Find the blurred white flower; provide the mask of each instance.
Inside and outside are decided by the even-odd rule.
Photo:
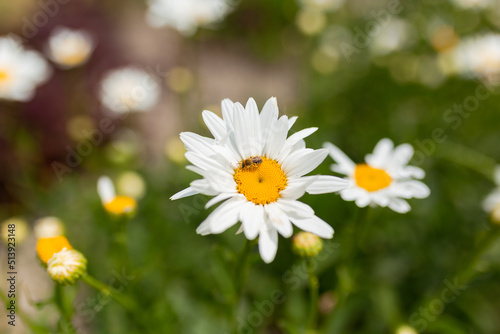
[[[297,118],[280,117],[276,98],[269,99],[260,114],[254,99],[250,98],[245,107],[226,98],[222,103],[222,119],[206,109],[201,115],[214,138],[203,137],[195,133],[185,132],[179,135],[187,148],[186,159],[193,164],[187,168],[203,177],[192,182],[190,186],[170,198],[174,200],[197,194],[215,196],[207,203],[206,208],[223,201],[196,230],[200,235],[219,234],[241,221],[241,229],[247,239],[252,240],[258,237],[260,255],[267,264],[275,258],[278,246],[278,233],[287,238],[293,235],[293,225],[324,238],[332,238],[334,231],[330,225],[315,215],[312,208],[297,200],[307,192],[311,194],[330,193],[344,189],[349,183],[337,177],[320,175],[304,176],[316,168],[328,155],[327,149],[314,150],[307,148],[303,139],[315,132],[318,128],[310,128],[299,131],[288,137],[289,130]]]
[[[0,37],[0,99],[20,101],[27,101],[31,100],[35,92],[36,87],[46,81],[50,76],[51,70],[47,62],[39,52],[29,50],[25,50],[22,44],[17,40],[11,37]]]
[[[482,35],[469,37],[460,42],[455,49],[451,51],[455,71],[467,77],[478,77],[492,83],[498,82],[500,73],[500,34],[492,33]]]
[[[106,176],[102,176],[98,179],[97,188],[98,194],[105,210],[112,215],[117,216],[125,215],[128,216],[132,216],[135,212],[137,208],[137,203],[135,199],[129,196],[120,195],[116,195],[114,184],[110,178]]]
[[[494,172],[494,177],[495,183],[497,187],[487,196],[483,202],[483,209],[491,215],[493,221],[500,224],[500,166],[497,166]]]
[[[452,3],[458,7],[466,9],[475,9],[473,8],[483,9],[488,7],[494,4],[496,0],[451,0]]]
[[[34,233],[37,239],[44,238],[51,238],[63,235],[65,230],[63,222],[59,218],[55,217],[44,217],[39,219],[35,222],[34,229]]]
[[[399,213],[406,213],[412,209],[405,199],[416,198],[426,198],[430,193],[430,189],[422,182],[413,179],[413,178],[422,179],[425,175],[424,171],[417,167],[407,165],[414,153],[413,147],[408,144],[403,144],[396,147],[390,139],[384,138],[377,143],[372,154],[365,155],[365,163],[356,164],[338,148],[332,144],[325,142],[325,147],[329,149],[331,157],[337,162],[331,167],[334,172],[346,175],[351,185],[341,192],[341,197],[347,201],[355,201],[357,206],[362,207],[369,205],[387,207]]]
[[[187,36],[194,34],[199,27],[206,26],[223,20],[232,9],[227,0],[149,0],[149,7],[146,16],[147,21],[151,26],[156,27],[168,26],[176,29],[181,33]]]
[[[372,43],[370,44],[371,52],[376,55],[385,55],[402,49],[412,44],[415,39],[415,32],[413,26],[401,19],[393,18],[388,24],[380,26],[380,31],[374,38]]]
[[[57,27],[52,32],[49,38],[48,47],[47,51],[49,58],[62,68],[72,68],[84,64],[89,58],[94,48],[94,42],[89,33],[83,30],[75,30],[63,27]]]
[[[147,111],[151,108],[158,102],[160,95],[160,85],[156,79],[144,70],[130,67],[110,71],[101,82],[100,91],[101,103],[112,111],[120,114],[123,113],[138,111],[138,112]]]

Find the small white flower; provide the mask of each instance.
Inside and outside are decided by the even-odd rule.
[[[424,171],[417,167],[407,165],[414,153],[413,147],[407,143],[395,147],[390,139],[384,138],[378,142],[372,154],[365,155],[365,163],[356,164],[338,148],[332,144],[325,142],[325,147],[329,149],[330,155],[336,162],[331,168],[335,172],[345,175],[350,182],[350,186],[341,192],[341,197],[347,201],[355,201],[357,206],[362,207],[369,205],[377,205],[383,207],[388,207],[397,212],[404,213],[410,211],[411,207],[405,199],[416,198],[426,198],[430,193],[430,189],[423,183],[412,178],[422,179],[425,175]]]
[[[487,8],[494,4],[494,0],[452,0],[450,1],[458,7],[466,9],[482,9]]]
[[[370,43],[370,50],[376,55],[385,55],[405,48],[413,43],[415,39],[415,32],[413,26],[404,20],[395,18],[394,18],[385,25],[381,25],[379,33],[375,35],[372,43]]]
[[[137,207],[137,203],[135,199],[129,196],[116,195],[114,184],[110,178],[106,176],[101,176],[98,180],[97,187],[97,191],[101,199],[103,206],[107,212],[113,215],[125,215],[134,214]]]
[[[155,78],[145,71],[131,67],[110,71],[101,82],[100,96],[102,104],[112,111],[120,114],[130,112],[138,111],[140,112],[149,110],[158,102],[160,94],[160,86]]]
[[[318,128],[310,128],[299,131],[287,138],[289,131],[296,119],[285,116],[278,117],[279,113],[276,98],[268,99],[260,115],[254,99],[250,98],[245,107],[228,99],[222,101],[222,119],[210,111],[205,110],[202,116],[214,139],[187,132],[181,133],[180,137],[187,149],[186,158],[193,165],[186,167],[204,178],[192,182],[188,188],[172,196],[172,200],[199,194],[214,196],[207,204],[206,208],[223,201],[197,229],[197,233],[204,235],[222,233],[239,221],[243,222],[240,229],[250,241],[259,236],[259,249],[262,259],[269,264],[275,257],[278,244],[278,233],[287,238],[293,234],[293,225],[324,238],[332,238],[334,232],[331,226],[316,216],[312,208],[297,200],[306,193],[319,194],[334,192],[344,189],[349,183],[337,177],[319,175],[305,176],[317,167],[329,153],[324,149],[316,150],[305,148],[304,138],[315,132]]]
[[[82,275],[86,273],[87,261],[83,254],[73,249],[62,248],[64,249],[59,252],[54,254],[47,263],[47,271],[50,277],[59,284],[68,285],[74,284]]]
[[[224,19],[226,15],[230,12],[231,8],[227,0],[149,0],[149,7],[146,17],[149,24],[154,27],[168,26],[176,29],[184,35],[189,36],[195,33],[198,27],[212,24],[220,21]]]
[[[452,52],[452,57],[456,71],[467,77],[479,77],[493,83],[498,81],[500,73],[500,34],[492,33],[469,37],[460,42]]]
[[[483,208],[487,213],[491,214],[492,218],[496,223],[500,223],[500,166],[496,166],[494,173],[494,178],[497,188],[492,191],[485,199],[483,202]]]
[[[63,68],[72,68],[84,64],[89,58],[94,48],[94,42],[89,33],[83,30],[77,30],[61,27],[57,27],[52,32],[48,44],[48,52],[50,59]]]
[[[0,99],[12,100],[25,102],[31,100],[35,92],[36,87],[46,81],[51,74],[51,70],[47,62],[40,53],[35,51],[25,50],[22,44],[17,40],[11,37],[0,37]]]
[[[35,222],[34,229],[34,233],[37,239],[44,238],[51,238],[59,236],[64,234],[64,230],[65,230],[63,222],[59,218],[55,217],[44,217],[39,219]]]

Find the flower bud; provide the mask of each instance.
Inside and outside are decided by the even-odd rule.
[[[294,253],[303,258],[316,256],[323,248],[323,243],[320,237],[316,235],[309,232],[300,232],[294,236],[292,241],[293,245],[293,249]]]
[[[47,264],[47,271],[50,277],[56,282],[63,285],[72,285],[86,272],[87,262],[86,258],[79,252],[73,249],[67,249],[65,248],[61,251],[54,254]]]
[[[414,328],[407,325],[402,325],[398,327],[395,333],[398,334],[418,334],[418,333]]]

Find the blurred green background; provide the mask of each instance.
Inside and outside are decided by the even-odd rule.
[[[318,125],[319,130],[307,140],[308,147],[320,148],[325,141],[332,142],[359,163],[382,137],[413,145],[417,152],[413,163],[426,170],[425,182],[432,190],[430,198],[410,201],[412,212],[402,215],[380,207],[368,211],[369,227],[349,231],[363,210],[335,195],[304,196],[303,200],[336,229],[335,239],[327,241],[318,263],[320,282],[320,333],[407,333],[398,326],[409,323],[417,331],[443,334],[500,333],[499,243],[494,240],[479,259],[474,254],[497,229],[481,206],[482,199],[493,189],[492,173],[495,162],[500,161],[498,112],[500,101],[495,82],[479,76],[460,75],[445,54],[466,37],[500,30],[500,4],[493,2],[488,8],[462,8],[452,1],[380,1],[370,0],[324,1],[326,8],[304,1],[245,0],[231,3],[232,11],[215,25],[201,28],[190,37],[170,28],[152,28],[145,22],[146,3],[142,1],[72,1],[62,4],[33,37],[23,39],[25,47],[43,52],[53,27],[66,26],[90,31],[97,45],[87,65],[65,71],[54,67],[51,79],[39,87],[33,100],[21,103],[0,100],[0,221],[19,216],[30,227],[23,241],[18,233],[18,304],[31,320],[46,327],[49,333],[67,332],[57,326],[59,315],[54,305],[36,305],[52,295],[53,283],[36,259],[33,221],[48,215],[63,219],[69,241],[88,258],[88,273],[134,297],[141,311],[131,315],[114,301],[103,302],[97,292],[81,283],[67,289],[76,311],[73,322],[78,333],[229,333],[228,311],[233,290],[231,274],[246,239],[234,228],[220,235],[200,237],[194,230],[210,213],[202,207],[209,198],[201,195],[172,202],[168,198],[198,177],[185,169],[184,150],[177,136],[182,130],[210,135],[201,118],[201,110],[208,109],[220,114],[220,102],[224,97],[243,103],[252,96],[261,108],[268,98],[276,95],[281,113],[299,117],[294,130]],[[277,258],[268,266],[254,253],[243,302],[237,312],[240,333],[303,333],[308,311],[307,277],[301,260],[292,254],[290,240],[280,237]],[[152,72],[161,82],[162,98],[149,112],[132,114],[123,119],[104,110],[98,99],[98,84],[106,71],[129,63]],[[95,186],[99,175],[109,175],[116,183],[125,172],[136,172],[145,184],[136,216],[125,224],[115,221],[104,212]],[[105,137],[78,166],[58,179],[52,163],[65,161],[69,150],[85,140],[83,130],[92,131],[103,117],[112,117],[117,129]],[[0,33],[23,35],[24,25],[43,9],[40,1],[0,2]],[[451,303],[431,302],[452,282],[470,268],[475,274]],[[490,92],[466,117],[449,110],[475,94],[479,86]],[[12,330],[3,316],[0,331],[10,333],[31,333],[21,322]],[[126,242],[126,253],[114,254],[110,246],[117,237]],[[353,234],[357,243],[349,262],[341,259]],[[2,277],[7,274],[5,245],[0,252]],[[315,172],[329,175],[330,157]],[[372,38],[367,34],[367,24],[379,25]],[[444,130],[445,140],[435,140],[434,129]],[[389,13],[387,24],[376,19],[381,12]],[[114,280],[115,275],[126,272],[127,280]],[[123,181],[117,192],[127,192],[127,181]]]

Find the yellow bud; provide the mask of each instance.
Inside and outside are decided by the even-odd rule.
[[[309,232],[300,232],[294,236],[292,241],[293,245],[293,251],[299,256],[304,258],[309,257],[313,257],[317,255],[321,251],[323,247],[323,243],[320,237],[316,235]]]

